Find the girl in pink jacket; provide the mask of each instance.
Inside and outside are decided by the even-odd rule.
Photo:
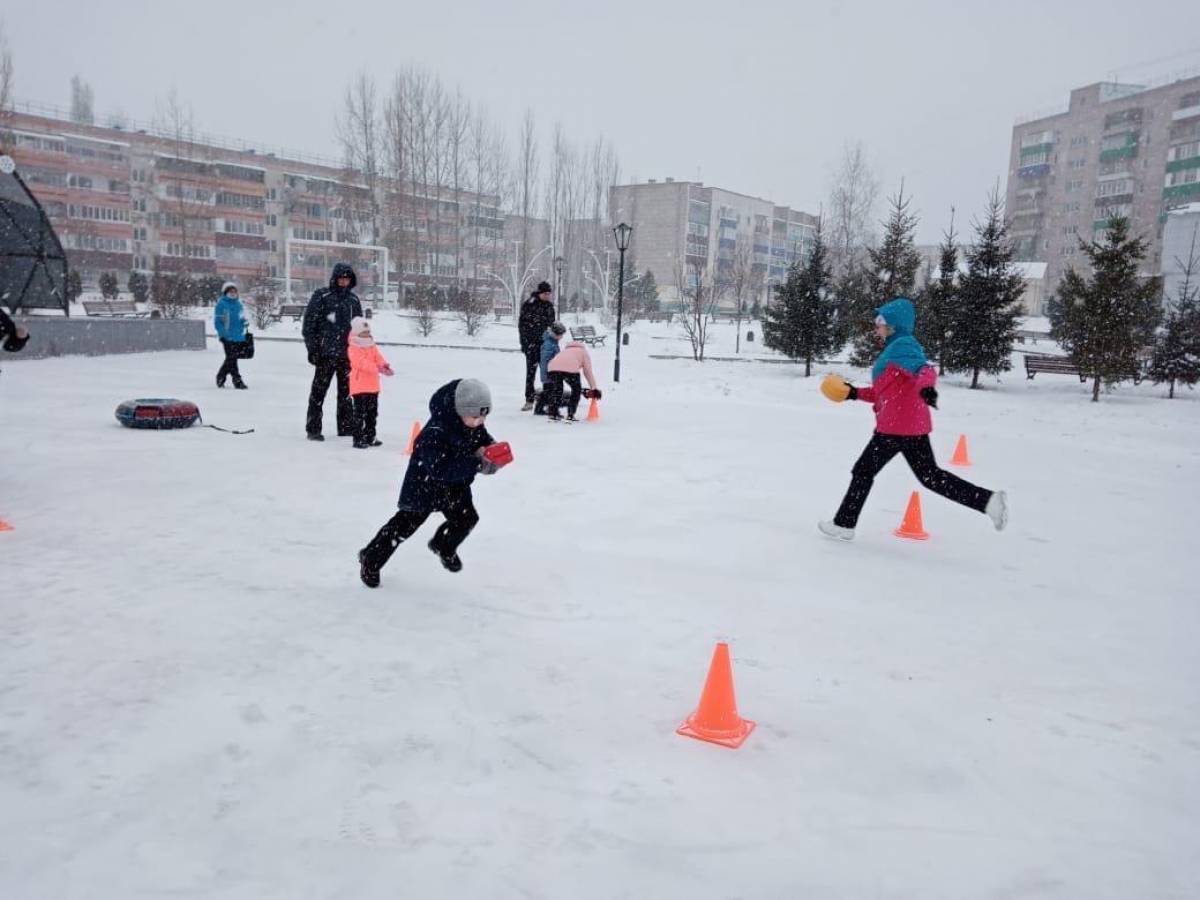
[[[856,523],[877,475],[896,454],[902,454],[921,484],[933,492],[988,515],[998,531],[1007,525],[1008,511],[1005,491],[995,492],[980,488],[937,467],[929,437],[933,425],[929,409],[937,407],[936,372],[928,363],[922,346],[913,336],[916,312],[910,300],[898,297],[877,310],[876,329],[884,347],[872,370],[872,386],[860,388],[845,383],[842,398],[872,403],[877,424],[874,435],[853,468],[851,483],[834,519],[818,523],[819,530],[827,536],[846,541],[853,540]]]
[[[381,446],[382,442],[376,439],[376,427],[380,386],[380,374],[391,376],[395,373],[376,345],[370,332],[370,322],[363,317],[357,316],[351,320],[351,328],[348,340],[348,355],[351,368],[350,377],[350,391],[354,414],[354,447],[360,449]]]
[[[589,387],[588,395],[599,397],[600,392],[594,376],[590,354],[583,343],[576,341],[570,341],[548,363],[548,372],[550,379],[546,406],[548,421],[560,421],[561,417],[558,411],[561,404],[564,391],[564,384],[570,385],[572,390],[567,402],[567,422],[577,421],[575,415],[583,392],[580,377],[581,372],[586,379]]]

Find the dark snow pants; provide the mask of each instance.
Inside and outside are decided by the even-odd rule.
[[[436,531],[431,543],[443,555],[449,555],[455,552],[479,521],[469,486],[447,489],[444,503],[441,508],[446,520]],[[370,570],[379,571],[387,562],[397,547],[415,533],[433,511],[429,510],[410,510],[401,508],[380,530],[363,551],[363,561]]]
[[[336,376],[336,394],[337,402],[336,411],[337,434],[341,436],[351,435],[354,431],[354,414],[349,392],[350,364],[348,358],[320,358],[314,370],[308,406],[306,429],[309,434],[320,434],[322,430],[323,404],[331,383]]]
[[[547,389],[548,396],[546,401],[549,415],[554,416],[559,415],[558,408],[562,405],[564,394],[564,383],[570,385],[571,389],[570,395],[566,402],[568,415],[573,417],[579,405],[582,394],[581,376],[577,373],[549,372],[550,383]]]
[[[524,348],[525,363],[526,365],[525,388],[525,399],[527,403],[532,403],[535,398],[534,380],[540,366],[540,347]]]
[[[235,385],[242,381],[238,367],[238,357],[235,355],[237,348],[235,343],[221,338],[225,359],[217,374],[217,380],[219,384],[223,385],[227,377],[231,376]]]
[[[375,441],[378,409],[378,393],[361,393],[352,396],[354,412],[354,437],[357,442],[371,443]]]
[[[877,475],[895,455],[902,454],[920,483],[929,490],[967,507],[984,512],[993,492],[979,487],[938,468],[928,435],[914,436],[887,435],[876,432],[853,468],[851,483],[834,519],[836,526],[854,529]]]

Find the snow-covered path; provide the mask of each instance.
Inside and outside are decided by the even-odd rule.
[[[0,515],[17,529],[0,535],[0,890],[8,898],[580,898],[1187,898],[1200,882],[1200,612],[1192,570],[1200,483],[1200,402],[1127,389],[1095,406],[1071,379],[1008,377],[999,391],[944,389],[934,445],[944,460],[963,431],[977,460],[968,477],[1011,491],[1013,523],[998,536],[983,517],[925,496],[926,545],[891,537],[914,481],[899,460],[880,477],[853,546],[821,540],[813,522],[832,513],[871,425],[868,407],[829,405],[793,367],[659,362],[632,354],[596,425],[556,426],[519,414],[520,357],[469,350],[388,350],[398,377],[384,381],[379,450],[302,440],[308,369],[300,345],[264,342],[244,369],[250,392],[214,389],[219,352],[6,362],[0,381]],[[485,378],[497,396],[491,431],[514,445],[516,464],[475,487],[482,523],[462,549],[466,572],[449,576],[417,540],[400,548],[374,593],[359,584],[354,554],[394,510],[407,434],[434,387],[460,375]],[[683,739],[673,731],[696,703],[715,639],[731,641],[740,710],[760,726],[738,752]],[[134,432],[115,423],[113,407],[136,395],[194,399],[209,422],[256,433]]]

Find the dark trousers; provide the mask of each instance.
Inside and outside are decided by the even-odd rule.
[[[555,417],[559,414],[558,410],[562,403],[564,392],[564,383],[571,386],[571,392],[567,400],[567,412],[569,416],[574,416],[579,405],[582,394],[581,376],[577,373],[549,372],[550,382],[547,389],[548,395],[547,400],[548,414]]]
[[[852,481],[833,521],[837,526],[854,529],[877,475],[895,455],[902,454],[920,483],[928,490],[983,513],[992,495],[991,491],[978,487],[939,468],[935,460],[928,435],[914,436],[898,436],[875,433],[852,470]]]
[[[474,505],[470,487],[449,489],[442,511],[446,520],[437,530],[431,542],[440,554],[447,555],[454,553],[480,520]],[[419,511],[402,508],[386,523],[363,550],[363,561],[369,569],[379,571],[387,562],[399,544],[411,537],[432,513],[428,510]]]
[[[352,396],[354,412],[354,436],[356,441],[370,443],[376,439],[376,428],[378,409],[378,393],[361,393]]]
[[[217,382],[223,384],[227,377],[231,376],[235,385],[242,381],[238,367],[238,360],[235,355],[236,349],[236,343],[221,339],[225,357],[224,361],[217,374]]]
[[[534,379],[540,365],[540,347],[524,349],[524,353],[526,366],[525,387],[525,398],[526,402],[533,402],[535,398]]]
[[[322,430],[322,407],[332,380],[336,375],[337,420],[337,432],[339,436],[351,435],[354,431],[354,414],[349,392],[350,365],[348,359],[330,358],[321,358],[315,367],[310,393],[307,416],[306,429],[309,434],[320,434]]]

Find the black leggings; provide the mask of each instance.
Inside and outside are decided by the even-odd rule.
[[[535,398],[534,381],[535,375],[538,371],[540,364],[540,345],[537,347],[524,349],[525,363],[526,369],[524,390],[526,402],[532,403]]]
[[[238,368],[237,343],[221,339],[225,357],[224,361],[217,374],[217,381],[223,384],[227,376],[231,376],[235,385],[241,382],[241,376]]]
[[[444,555],[453,554],[480,520],[474,507],[470,487],[449,490],[442,510],[446,520],[437,530],[431,542],[438,552]],[[432,510],[410,510],[401,508],[381,529],[363,550],[363,561],[369,569],[377,571],[385,565],[398,545],[413,535],[431,514]]]
[[[567,402],[567,412],[569,416],[574,416],[579,405],[582,391],[581,379],[579,373],[549,372],[550,382],[548,387],[549,395],[547,399],[547,411],[550,416],[559,416],[558,408],[562,405],[564,390],[564,383],[570,385],[571,392]]]
[[[854,529],[877,475],[896,454],[902,454],[920,483],[929,490],[953,501],[981,512],[985,511],[993,492],[976,486],[941,469],[937,465],[928,435],[914,436],[900,436],[875,433],[853,468],[851,483],[833,522],[841,527]]]
[[[378,407],[378,393],[361,393],[352,396],[354,412],[354,436],[356,441],[370,443],[375,442],[376,434]]]

